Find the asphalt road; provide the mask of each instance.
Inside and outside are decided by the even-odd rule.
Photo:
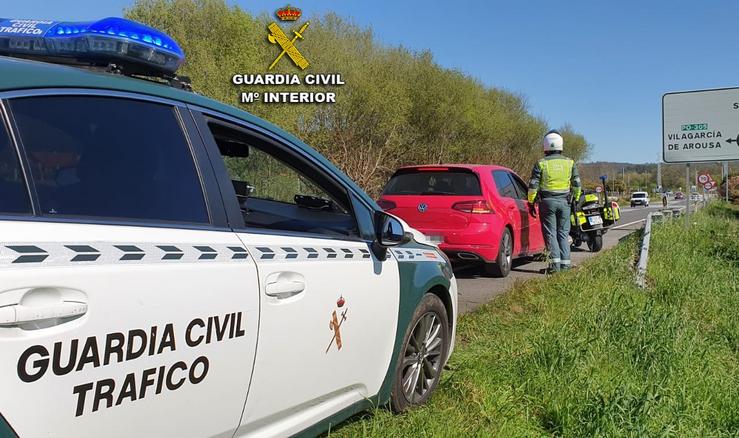
[[[523,260],[514,262],[513,269],[507,278],[492,278],[484,276],[479,268],[473,267],[460,267],[455,270],[459,290],[458,301],[460,313],[466,313],[487,302],[496,296],[504,293],[512,287],[516,280],[521,280],[542,277],[540,270],[546,268],[546,262]],[[603,250],[616,245],[621,238],[643,227],[644,222],[649,212],[660,210],[662,206],[661,202],[651,204],[650,207],[621,208],[621,220],[604,235]],[[586,259],[596,254],[587,251],[587,245],[583,244],[580,248],[573,248],[571,255],[573,263],[576,266]],[[668,208],[685,207],[685,201],[670,201]]]

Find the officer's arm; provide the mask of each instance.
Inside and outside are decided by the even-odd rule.
[[[529,182],[528,191],[528,202],[532,205],[535,201],[538,193],[541,176],[541,168],[538,162],[534,166],[532,172],[531,178]]]
[[[573,167],[571,179],[571,185],[574,199],[579,202],[582,192],[581,184],[581,180],[576,166],[573,162]]]

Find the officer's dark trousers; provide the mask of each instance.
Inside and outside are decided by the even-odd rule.
[[[550,254],[550,269],[557,271],[561,268],[567,269],[571,266],[570,255],[570,245],[568,239],[570,228],[570,207],[566,199],[560,198],[545,198],[540,201],[539,211],[541,218],[542,231],[546,246]]]

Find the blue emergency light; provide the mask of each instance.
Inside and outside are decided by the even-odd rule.
[[[164,33],[134,21],[113,17],[96,21],[84,22],[63,22],[39,20],[13,19],[0,19],[0,54],[32,58],[41,60],[68,59],[104,66],[114,64],[123,66],[126,73],[139,74],[174,74],[184,60],[184,53],[174,40]]]

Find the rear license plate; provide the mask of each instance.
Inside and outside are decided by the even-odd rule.
[[[443,243],[444,240],[442,235],[425,235],[426,238],[430,243],[437,244]]]
[[[601,217],[599,216],[589,216],[588,219],[589,224],[592,225],[599,225],[603,223],[603,221]]]

